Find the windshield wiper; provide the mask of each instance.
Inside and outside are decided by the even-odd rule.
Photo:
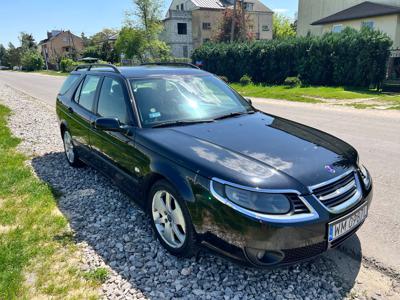
[[[214,118],[214,120],[218,120],[234,117],[243,115],[252,114],[256,112],[257,111],[252,110],[251,111],[241,112],[234,112],[224,115]]]
[[[215,121],[212,119],[208,119],[206,120],[186,120],[168,121],[164,122],[153,125],[152,128],[172,127],[175,126],[181,126],[195,124],[206,123],[210,123]]]

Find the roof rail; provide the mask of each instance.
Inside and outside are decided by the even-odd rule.
[[[112,64],[105,64],[96,63],[92,64],[85,64],[79,65],[73,70],[75,71],[79,71],[77,70],[86,68],[88,72],[89,71],[90,71],[92,67],[105,67],[112,68],[114,72],[119,73],[121,73],[120,72],[117,67]]]
[[[168,66],[179,66],[188,67],[196,69],[200,69],[199,67],[195,65],[190,63],[178,62],[153,62],[149,63],[141,63],[142,66],[147,65],[151,65]]]

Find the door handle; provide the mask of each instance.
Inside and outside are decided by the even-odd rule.
[[[74,111],[72,107],[68,107],[68,110],[70,113],[74,113]]]

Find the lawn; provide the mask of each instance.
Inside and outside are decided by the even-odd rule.
[[[36,71],[33,73],[38,73],[47,75],[60,76],[68,76],[69,74],[70,73],[57,71],[51,70],[39,70],[41,71]]]
[[[27,157],[17,152],[16,148],[20,141],[12,136],[7,126],[7,118],[11,111],[0,104],[0,247],[0,299],[40,299],[45,298],[59,299],[70,298],[79,299],[83,298],[90,299],[98,298],[97,290],[105,275],[103,270],[101,276],[93,276],[88,272],[83,272],[79,267],[80,256],[72,233],[67,225],[67,221],[57,208],[57,199],[60,195],[49,186],[35,177],[26,163]]]
[[[400,104],[400,95],[392,95],[384,94],[375,90],[347,88],[343,87],[317,87],[319,86],[303,87],[273,86],[258,85],[252,84],[243,86],[239,84],[230,84],[234,89],[244,96],[262,98],[279,99],[302,102],[306,102],[317,103],[324,99],[336,99],[340,100],[361,99],[373,99],[377,101],[391,101]]]

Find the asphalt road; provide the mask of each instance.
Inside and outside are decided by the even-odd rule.
[[[287,118],[318,128],[334,135],[350,143],[358,149],[361,159],[371,172],[374,180],[374,200],[367,221],[358,233],[361,244],[362,255],[368,260],[390,268],[400,274],[400,143],[400,111],[359,110],[345,107],[339,107],[316,104],[306,104],[275,100],[254,99],[255,106],[266,112]],[[43,75],[0,71],[0,77],[1,81],[36,98],[48,107],[53,109],[56,95],[62,83],[65,78]],[[346,243],[345,247],[349,250],[356,247],[357,240],[354,239]]]

